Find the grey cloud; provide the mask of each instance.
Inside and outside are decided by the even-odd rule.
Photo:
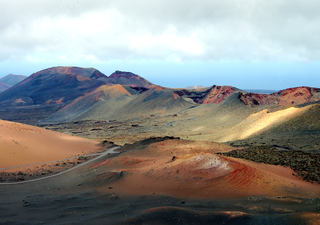
[[[152,0],[126,0],[108,1],[96,0],[86,1],[82,0],[10,1],[0,0],[0,31],[3,35],[0,39],[0,46],[7,46],[5,53],[0,53],[0,58],[12,57],[18,54],[27,54],[33,51],[48,52],[72,51],[78,50],[85,54],[92,54],[103,60],[114,58],[122,59],[143,58],[163,59],[171,55],[175,55],[183,59],[217,60],[221,59],[240,60],[320,60],[320,44],[318,40],[320,23],[320,1],[310,0],[303,1],[297,0],[226,0],[222,1],[206,0]],[[203,48],[201,54],[192,54],[181,47],[177,48],[167,40],[160,41],[166,33],[171,32],[182,40],[187,37],[192,41],[197,41]],[[66,27],[58,23],[60,18],[71,21],[70,26],[75,25],[74,21],[86,22],[80,19],[91,14],[102,15],[110,12],[111,18],[117,17],[108,24],[107,18],[98,17],[92,22],[92,26],[99,25],[100,31],[90,29],[90,25],[83,25],[83,31],[80,23],[79,30]],[[159,37],[158,42],[151,46],[146,45],[140,48],[131,48],[132,37],[144,37],[149,35],[151,39]],[[36,25],[43,20],[58,22],[55,24],[48,24],[53,30],[42,30]],[[15,28],[19,34],[14,35]]]

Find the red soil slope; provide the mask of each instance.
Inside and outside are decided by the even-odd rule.
[[[291,88],[283,90],[280,91],[269,95],[265,94],[259,94],[249,93],[243,94],[242,92],[239,96],[240,101],[247,105],[281,105],[296,104],[300,104],[312,102],[320,100],[320,89],[318,88],[304,87],[297,87],[295,88]]]

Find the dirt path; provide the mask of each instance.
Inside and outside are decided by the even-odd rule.
[[[26,167],[35,166],[39,165],[52,163],[57,162],[65,161],[66,160],[78,158],[80,157],[95,156],[103,154],[104,153],[96,153],[92,154],[88,154],[82,155],[71,157],[66,158],[64,159],[52,161],[39,163],[35,164],[33,164],[18,166],[10,167],[0,168],[0,170],[14,169],[17,168]]]
[[[114,147],[100,154],[99,155],[99,156],[87,161],[69,169],[64,171],[57,174],[52,175],[35,179],[31,180],[15,182],[7,183],[0,183],[0,185],[10,185],[28,183],[33,182],[41,180],[47,179],[61,175],[71,171],[75,169],[90,163],[103,157],[107,155],[108,154],[114,154],[119,153],[114,151],[119,148],[121,147]],[[98,155],[96,154],[89,154],[92,155]],[[9,169],[7,168],[1,168],[4,169]],[[32,165],[28,165],[26,166],[30,166]],[[75,157],[76,158],[80,156]],[[60,161],[62,160],[57,160]],[[64,158],[63,160],[65,160]],[[41,164],[43,164],[42,162]]]

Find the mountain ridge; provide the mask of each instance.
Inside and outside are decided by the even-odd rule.
[[[306,103],[315,102],[320,100],[320,88],[314,88],[302,86],[300,87],[288,88],[268,95],[268,94],[245,93],[241,93],[239,97],[240,101],[244,103],[246,105],[282,105],[280,106],[287,105],[291,105],[289,104],[297,105]]]
[[[206,105],[210,104],[217,105],[227,103],[227,106],[232,98],[233,107],[243,105],[244,107],[249,106],[268,106],[273,107],[291,105],[309,104],[320,100],[320,88],[303,87],[289,88],[270,94],[248,93],[246,91],[230,86],[222,86],[214,85],[210,87],[199,89],[178,89],[161,87],[152,83],[140,76],[131,72],[126,72],[117,70],[109,76],[106,75],[94,68],[68,67],[51,67],[34,73],[10,89],[0,93],[0,104],[5,110],[20,107],[42,107],[53,106],[48,117],[48,113],[41,113],[37,120],[45,121],[47,117],[54,118],[56,122],[61,119],[64,121],[78,119],[96,119],[107,120],[113,117],[120,119],[127,118],[132,118],[141,115],[145,116],[157,114],[176,113],[196,105]],[[17,110],[17,116],[20,115]]]
[[[128,72],[116,70],[115,72],[111,74],[108,78],[104,78],[100,79],[103,80],[107,82],[108,83],[118,84],[125,85],[137,86],[143,87],[147,87],[154,84],[152,83],[140,76],[131,72]]]
[[[13,86],[17,84],[27,78],[27,76],[21,75],[19,75],[9,74],[5,76],[1,78],[0,77],[0,82],[4,83],[8,85]]]
[[[34,73],[10,89],[0,94],[0,104],[8,106],[21,105],[40,105],[38,104],[66,103],[80,96],[86,92],[90,91],[105,83],[97,79],[106,76],[99,71],[92,68],[84,69],[86,68],[72,67],[53,67],[46,69]],[[17,102],[18,99],[22,99],[22,101]]]
[[[2,92],[10,88],[12,86],[5,83],[1,82],[0,82],[0,92]]]

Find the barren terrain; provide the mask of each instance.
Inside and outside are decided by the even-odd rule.
[[[0,161],[0,224],[11,224],[187,224],[320,224],[320,183],[319,156],[320,120],[319,89],[307,87],[290,88],[269,95],[249,93],[230,86],[215,86],[199,89],[174,89],[157,86],[137,75],[129,72],[116,71],[109,77],[92,68],[64,67],[54,67],[37,72],[12,88],[0,94]]]

